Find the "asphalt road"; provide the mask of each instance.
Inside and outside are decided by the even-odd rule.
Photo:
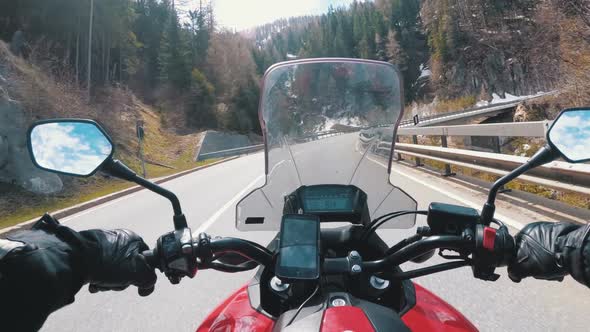
[[[482,331],[588,331],[587,310],[590,306],[590,290],[567,278],[563,283],[526,280],[517,285],[509,281],[504,270],[500,280],[494,283],[475,280],[467,268],[415,279],[420,283],[456,307]],[[252,273],[229,274],[213,271],[200,271],[193,280],[184,280],[178,285],[172,285],[161,275],[152,296],[140,298],[134,289],[116,293],[89,294],[85,288],[75,297],[77,302],[51,315],[41,331],[193,331],[212,309],[236,289],[247,282]],[[206,231],[212,235],[243,237],[265,245],[273,236],[274,232],[237,232],[234,227],[235,203],[262,179],[264,157],[261,153],[244,157],[167,182],[164,186],[178,194],[192,230]],[[64,223],[79,230],[91,228],[128,228],[140,233],[151,246],[160,235],[172,229],[171,205],[164,199],[144,190],[64,219]],[[426,208],[430,202],[437,201],[478,206],[482,202],[480,193],[457,182],[444,182],[437,177],[403,166],[396,166],[391,179],[416,199],[420,208]],[[499,204],[499,213],[516,226],[533,221],[538,215],[507,204]],[[411,234],[413,230],[385,230],[380,233],[390,245]],[[439,261],[435,257],[428,264]],[[419,219],[417,224],[423,224],[424,220]]]

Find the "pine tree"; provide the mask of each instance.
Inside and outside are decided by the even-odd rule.
[[[188,88],[191,82],[190,69],[187,59],[186,45],[182,39],[181,30],[176,13],[173,11],[170,17],[162,39],[161,48],[158,61],[160,66],[160,81],[169,83],[175,88],[184,90]]]

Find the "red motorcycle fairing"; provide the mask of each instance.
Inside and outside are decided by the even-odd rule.
[[[416,293],[416,305],[402,316],[403,322],[413,331],[450,332],[478,332],[477,328],[466,318],[458,311],[449,304],[429,291],[417,284],[414,284]]]
[[[404,324],[413,331],[458,332],[474,332],[479,331],[464,316],[446,302],[422,287],[415,283],[416,297],[416,305],[404,314],[401,318]],[[275,324],[274,320],[252,308],[248,295],[247,286],[239,289],[221,304],[212,312],[208,316],[196,332],[271,332]],[[347,330],[357,332],[376,331],[363,309],[351,306],[343,307],[330,307],[325,310],[318,331],[324,332],[329,331],[343,331]]]
[[[252,308],[248,295],[247,286],[244,286],[229,297],[212,312],[208,316],[201,325],[197,328],[196,332],[254,332],[271,332],[275,322],[270,318]]]

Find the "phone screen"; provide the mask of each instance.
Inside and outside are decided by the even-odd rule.
[[[282,222],[281,227],[279,256],[275,273],[280,277],[294,279],[315,279],[319,277],[319,219],[317,216],[297,215],[284,215]]]

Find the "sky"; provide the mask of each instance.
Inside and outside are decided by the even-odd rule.
[[[549,138],[560,151],[567,157],[572,160],[585,160],[590,158],[590,110],[582,110],[578,111],[570,111],[565,113],[557,119],[549,134]]]
[[[110,155],[112,148],[111,144],[104,136],[94,125],[86,123],[71,123],[63,122],[61,123],[54,123],[42,124],[34,128],[31,134],[31,143],[34,157],[36,162],[44,168],[73,174],[86,175],[91,173]]]
[[[336,8],[342,6],[347,6],[353,2],[353,0],[214,0],[214,11],[219,24],[223,27],[239,31],[274,21],[281,18],[326,13],[330,5]],[[198,0],[192,0],[194,4],[198,5]]]

